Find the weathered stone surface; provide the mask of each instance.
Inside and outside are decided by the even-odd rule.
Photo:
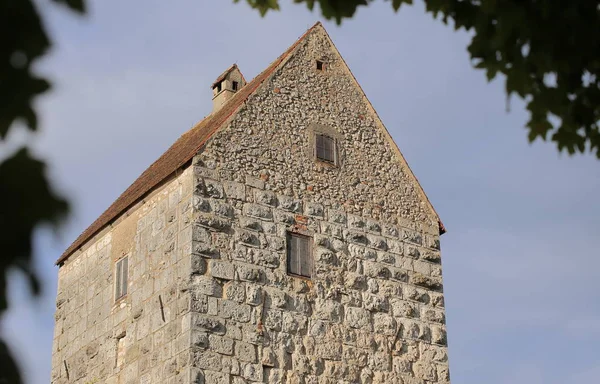
[[[445,328],[440,326],[433,326],[431,329],[431,339],[432,343],[438,344],[441,345],[446,345],[447,343],[447,336]]]
[[[316,203],[307,203],[306,205],[305,212],[306,216],[310,216],[322,218],[324,215],[324,208],[322,204]]]
[[[374,332],[382,334],[389,336],[395,336],[397,329],[397,324],[393,317],[385,313],[373,313],[373,318]]]
[[[259,269],[244,265],[239,265],[237,269],[238,278],[242,281],[258,282],[262,280],[262,274],[260,269]]]
[[[214,260],[210,260],[210,270],[212,277],[227,280],[232,280],[234,277],[234,266],[230,262]]]
[[[192,280],[192,291],[201,294],[218,297],[222,296],[222,289],[219,283],[214,279],[208,276],[194,276]]]
[[[238,323],[245,323],[250,321],[251,313],[251,307],[247,305],[238,303],[237,301],[223,300],[221,302],[221,307],[219,312],[219,316],[226,319],[230,319]]]
[[[422,252],[421,257],[424,261],[425,260],[435,263],[440,263],[441,261],[441,256],[439,252],[440,251],[425,250],[427,251]]]
[[[208,337],[209,342],[208,347],[213,351],[221,354],[228,355],[232,355],[233,351],[234,341],[226,337],[211,334]]]
[[[219,199],[224,197],[224,190],[223,186],[219,183],[218,182],[206,179],[204,183],[205,187],[204,188],[204,195],[210,197]]]
[[[347,307],[345,314],[345,320],[348,325],[353,328],[359,329],[368,330],[372,327],[371,316],[369,312],[361,308]]]
[[[236,352],[236,356],[238,356],[241,361],[248,362],[252,363],[257,362],[256,346],[248,343],[242,342],[237,342],[235,348]]]
[[[302,201],[295,199],[292,197],[284,195],[278,195],[279,206],[282,210],[291,212],[298,213],[302,212]]]
[[[205,260],[201,256],[192,254],[191,256],[190,254],[191,264],[191,274],[201,275],[205,273],[207,268],[207,264]]]
[[[244,214],[248,216],[264,220],[272,220],[273,218],[272,212],[271,208],[255,204],[248,203],[244,205]]]
[[[202,226],[208,228],[215,230],[219,230],[220,231],[230,227],[229,221],[217,217],[206,215],[201,215],[197,217],[196,222],[197,223]]]
[[[240,303],[245,302],[246,294],[246,288],[245,283],[242,283],[233,281],[225,285],[225,295],[227,299]]]
[[[441,324],[445,323],[445,315],[443,311],[444,310],[437,310],[429,308],[423,308],[421,311],[421,315],[420,317],[424,320],[430,322],[441,323]]]
[[[441,290],[442,286],[440,282],[436,279],[425,276],[419,273],[414,273],[410,278],[410,282],[415,285],[427,288],[433,290]]]
[[[260,240],[258,236],[254,233],[250,231],[240,230],[236,232],[237,240],[238,241],[243,244],[247,246],[258,247],[260,246]]]
[[[276,206],[277,204],[277,199],[276,194],[270,191],[260,190],[256,190],[255,195],[255,199],[256,203],[272,206]]]
[[[436,381],[437,375],[437,369],[433,364],[420,361],[413,363],[413,370],[416,377],[420,379],[431,381]]]
[[[391,307],[393,316],[400,318],[411,318],[418,317],[419,313],[415,304],[410,302],[399,299],[391,299]]]
[[[245,185],[241,183],[233,182],[224,182],[223,184],[225,195],[230,199],[241,200],[245,200]]]
[[[195,322],[191,323],[195,330],[204,331],[220,335],[224,335],[226,330],[225,326],[223,322],[217,319],[201,315],[197,316]]]

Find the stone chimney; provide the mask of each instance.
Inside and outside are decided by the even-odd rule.
[[[237,92],[244,86],[247,84],[242,74],[236,64],[234,64],[220,75],[211,86],[213,90],[213,108],[212,113],[216,112]]]

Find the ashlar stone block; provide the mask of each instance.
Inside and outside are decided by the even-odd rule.
[[[272,191],[264,190],[256,190],[255,193],[255,201],[256,203],[270,206],[277,206],[277,199],[276,195]]]
[[[225,196],[224,191],[223,185],[220,183],[209,179],[205,179],[204,182],[204,189],[203,191],[204,195],[217,199],[221,199]]]
[[[241,183],[228,181],[223,183],[224,192],[227,198],[231,199],[240,200],[245,200],[245,185]]]
[[[222,297],[222,288],[220,284],[216,280],[209,276],[199,275],[193,275],[191,282],[191,288],[195,293],[200,294],[217,297]]]
[[[353,328],[357,329],[361,329],[369,332],[372,328],[371,315],[367,310],[361,308],[347,307],[345,310],[345,320],[348,325]]]
[[[234,280],[235,271],[234,266],[231,262],[225,261],[214,260],[210,260],[210,272],[213,277],[225,280]]]
[[[397,329],[397,323],[395,319],[391,316],[385,313],[374,313],[373,318],[374,332],[388,336],[392,336],[396,335]]]
[[[323,218],[324,214],[324,208],[322,204],[316,203],[310,202],[312,203],[307,203],[305,207],[305,213],[307,216]]]
[[[273,216],[272,209],[268,207],[250,203],[245,203],[243,209],[244,215],[256,218],[263,220],[273,220]]]
[[[226,284],[224,288],[225,293],[225,297],[230,300],[240,303],[244,303],[246,296],[246,288],[245,283],[235,282],[237,281],[233,281]]]
[[[286,211],[296,213],[301,213],[303,208],[302,201],[293,198],[289,196],[282,195],[278,195],[277,198],[279,202],[279,208],[280,208]]]
[[[256,363],[257,359],[256,346],[252,344],[241,341],[235,342],[235,356],[241,361],[251,363]]]
[[[213,351],[221,354],[228,355],[232,355],[234,351],[234,341],[226,337],[212,334],[208,336],[208,342],[209,340],[208,347]]]

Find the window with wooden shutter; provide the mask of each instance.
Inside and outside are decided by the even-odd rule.
[[[291,274],[310,278],[312,273],[312,239],[307,236],[295,233],[288,233],[287,250],[287,271]]]
[[[316,145],[316,156],[318,160],[332,164],[336,165],[336,159],[335,140],[331,137],[321,134],[317,134],[315,143]]]
[[[117,261],[115,269],[115,301],[123,297],[127,294],[128,274],[128,257],[125,257]]]

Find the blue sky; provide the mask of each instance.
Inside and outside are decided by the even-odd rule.
[[[600,162],[589,155],[570,157],[558,154],[553,145],[540,142],[528,145],[524,127],[527,116],[520,100],[512,99],[508,114],[502,80],[487,84],[484,73],[472,69],[466,49],[468,34],[455,31],[425,14],[421,5],[406,7],[394,15],[388,2],[377,2],[340,27],[327,21],[323,23],[403,153],[449,230],[442,240],[451,375],[453,383],[531,384],[595,382],[600,374],[600,296],[596,284],[600,277],[600,258],[597,250],[600,178]],[[153,161],[184,132],[211,111],[210,82],[234,61],[248,79],[254,77],[318,20],[318,15],[284,0],[282,11],[261,18],[243,2],[234,6],[230,1],[89,1],[90,13],[80,19],[55,6],[44,6],[48,28],[56,43],[49,57],[39,64],[38,71],[54,79],[55,89],[37,102],[42,132],[34,136],[20,132],[11,136],[11,144],[0,147],[5,154],[23,140],[32,140],[37,153],[49,160],[57,188],[72,199],[74,213],[58,234],[42,229],[36,239],[36,265],[45,282],[45,293],[37,300],[29,300],[19,275],[11,276],[11,312],[4,317],[1,329],[21,357],[29,383],[49,383],[57,268],[52,264],[62,251]]]

